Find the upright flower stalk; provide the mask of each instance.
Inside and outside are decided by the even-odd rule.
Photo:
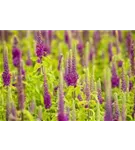
[[[119,87],[119,78],[116,71],[116,66],[113,62],[112,67],[112,77],[111,80],[113,89],[115,87]]]
[[[105,70],[105,74],[104,72],[105,76],[105,88],[106,100],[106,104],[105,109],[106,107],[105,112],[104,120],[107,121],[112,121],[113,120],[112,115],[112,104],[111,100],[112,102],[111,97],[111,73],[109,68],[108,68],[106,69]]]
[[[17,85],[18,95],[18,99],[19,109],[23,111],[24,107],[25,98],[24,93],[24,89],[22,77],[22,69],[21,64],[22,66],[21,61],[20,59],[20,63],[17,69],[18,69],[18,75],[17,82],[18,80]]]
[[[11,76],[9,72],[8,58],[8,51],[6,46],[4,44],[3,58],[3,66],[4,70],[2,74],[3,82],[4,86],[9,86],[10,84]]]
[[[118,102],[118,97],[117,93],[114,93],[114,99],[113,112],[113,120],[115,121],[119,121],[120,117],[120,114]]]
[[[129,31],[126,37],[126,43],[129,57],[130,57],[130,53],[132,41],[132,37],[130,32]]]
[[[48,90],[47,78],[44,70],[44,105],[46,109],[49,109],[51,106],[51,98],[50,94]]]
[[[74,86],[75,87],[77,83],[78,77],[78,75],[76,69],[76,50],[72,51],[73,50],[70,50],[69,55],[67,59],[65,73],[64,78],[68,86]]]
[[[44,43],[41,38],[41,33],[42,32],[38,31],[36,37],[36,54],[38,58],[38,60],[39,64],[42,60],[42,59],[44,52]]]
[[[112,43],[109,43],[108,46],[108,50],[109,58],[109,62],[111,62],[113,57],[112,47]]]
[[[121,87],[123,91],[124,92],[128,91],[127,90],[126,80],[124,67],[122,67],[122,72],[121,83]]]
[[[32,66],[32,63],[30,50],[28,50],[27,56],[28,54],[27,58],[28,57],[26,61],[26,65],[28,66]]]
[[[97,90],[98,100],[101,105],[103,103],[102,92],[101,87],[101,83],[100,78],[97,83]]]
[[[64,100],[63,85],[63,75],[62,66],[60,70],[59,86],[59,95],[58,110],[58,121],[68,121],[68,117],[64,111]]]
[[[123,93],[122,98],[122,114],[121,112],[122,121],[126,121],[126,93]]]
[[[135,61],[134,56],[135,58],[134,49],[134,41],[132,41],[130,49],[130,59],[131,65],[131,69],[133,76],[135,73]]]

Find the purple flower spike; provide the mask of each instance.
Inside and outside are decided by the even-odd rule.
[[[114,87],[118,87],[119,85],[119,78],[116,71],[116,68],[113,62],[112,69],[112,79],[111,80],[113,89]]]
[[[65,72],[65,74],[64,78],[68,86],[76,86],[78,78],[78,75],[76,69],[76,55],[74,51],[73,54],[71,50],[70,50],[68,59],[67,60],[67,64]]]
[[[10,84],[10,80],[11,76],[9,72],[8,59],[8,55],[7,48],[4,47],[3,57],[4,65],[4,71],[2,75],[4,86],[9,86]]]
[[[17,85],[18,93],[18,97],[19,109],[22,110],[24,109],[24,104],[25,100],[24,89],[22,79],[22,66],[21,68],[22,64],[20,63],[18,67],[18,81]]]
[[[122,68],[122,78],[121,76],[122,80],[121,78],[122,86],[123,87],[121,87],[124,93],[125,91],[126,93],[127,88],[126,81],[125,77],[124,68]]]
[[[58,112],[58,121],[68,121],[68,117],[66,113],[64,111],[64,99],[63,86],[63,73],[61,68],[60,73],[60,77],[59,81],[60,79],[59,88],[59,99]]]
[[[131,68],[133,76],[135,73],[135,64],[134,55],[135,57],[134,50],[134,41],[132,41],[130,49],[130,56]]]
[[[129,91],[131,91],[133,87],[133,82],[131,80],[129,83]]]
[[[40,62],[44,53],[44,44],[41,38],[41,32],[37,32],[36,42],[37,40],[36,47],[36,54],[38,58],[39,61],[40,59],[39,63]]]
[[[135,93],[134,96],[134,103],[132,116],[134,120],[135,118]]]
[[[79,94],[77,97],[79,101],[82,101],[82,96]]]
[[[121,61],[120,59],[118,62],[118,67],[122,67],[123,63],[122,59]]]
[[[58,64],[58,69],[60,72],[62,58],[63,56],[64,55],[60,54]]]
[[[20,50],[18,48],[14,47],[12,51],[13,63],[15,67],[19,67],[19,66],[21,59],[21,55],[22,55]]]
[[[112,115],[112,107],[111,92],[111,73],[109,68],[107,69],[105,69],[105,74],[104,72],[105,76],[105,86],[106,100],[106,104],[105,109],[106,107],[105,111],[106,109],[104,119],[106,121],[112,121],[113,120]]]
[[[112,43],[109,43],[108,47],[109,59],[110,63],[111,62],[113,57],[112,47]]]
[[[118,30],[118,36],[119,42],[122,42],[123,38],[122,39],[122,34],[121,30]]]
[[[26,65],[28,66],[32,66],[32,62],[30,54],[30,51],[28,51],[28,59],[26,61]]]
[[[101,38],[100,35],[100,31],[96,30],[98,31],[94,31],[93,37],[94,43],[95,48],[97,48],[97,46]]]
[[[101,87],[101,83],[100,78],[97,83],[97,86],[98,98],[99,103],[102,104],[103,103],[102,92]]]
[[[88,67],[86,71],[85,82],[85,87],[84,92],[86,96],[86,101],[89,101],[90,99],[90,85],[89,76],[89,72]]]
[[[112,112],[111,103],[107,103],[106,106],[106,113],[105,114],[104,121],[112,121]]]
[[[44,74],[44,104],[46,109],[49,109],[51,106],[51,98],[50,94],[48,90],[47,79],[45,72]]]
[[[120,114],[119,110],[118,101],[118,97],[116,92],[114,95],[114,108],[113,106],[114,110],[113,113],[114,111],[113,116],[113,120],[115,121],[119,121]]]
[[[126,43],[129,56],[130,56],[130,49],[132,41],[132,37],[130,32],[129,31],[126,37]]]

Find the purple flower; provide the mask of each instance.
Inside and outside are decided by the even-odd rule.
[[[123,93],[122,98],[122,121],[126,121],[126,95],[127,94]]]
[[[90,50],[89,55],[89,60],[92,61],[95,54],[95,50],[93,46]]]
[[[62,58],[63,56],[64,55],[60,54],[59,58],[58,61],[59,59],[58,64],[58,69],[60,72]]]
[[[58,115],[58,121],[68,121],[68,116],[66,114],[60,113]]]
[[[134,96],[134,103],[132,116],[134,120],[135,117],[135,93]]]
[[[74,51],[73,54],[71,50],[70,50],[68,59],[67,60],[67,64],[65,72],[65,74],[64,78],[68,86],[76,86],[78,78],[78,75],[76,69],[76,57],[75,59],[76,55]]]
[[[37,43],[36,44],[36,54],[38,58],[38,60],[42,61],[41,60],[44,53],[44,44],[41,38],[41,32],[39,32],[41,31],[37,32],[36,39]]]
[[[36,106],[36,104],[34,100],[30,102],[29,111],[33,114],[35,110]]]
[[[58,121],[68,121],[68,117],[66,113],[65,115],[64,108],[64,99],[63,86],[63,73],[61,69],[60,72],[60,77],[59,81],[60,79],[59,88],[59,98],[58,111]]]
[[[23,64],[20,63],[18,67],[18,80],[17,84],[18,96],[19,109],[22,110],[24,109],[25,96],[24,95],[24,89],[22,79],[22,69],[21,65]]]
[[[118,36],[119,42],[122,42],[123,38],[122,40],[122,34],[121,30],[118,30]]]
[[[31,59],[27,59],[26,64],[28,66],[32,66],[32,60]]]
[[[77,97],[79,101],[82,101],[82,96],[79,94]]]
[[[89,75],[89,71],[87,67],[85,78],[85,87],[84,92],[86,96],[86,100],[89,101],[90,99],[90,86]]]
[[[116,30],[112,30],[112,35],[115,36],[116,36]]]
[[[134,41],[132,41],[130,48],[130,56],[131,68],[133,76],[135,73],[135,68],[134,65],[135,67],[135,63],[134,56],[135,56],[134,53]]]
[[[119,112],[118,99],[116,92],[114,96],[114,100],[113,113],[113,120],[115,121],[119,121],[120,112]]]
[[[30,54],[30,51],[28,51],[28,59],[26,61],[26,65],[28,66],[32,66],[32,62]]]
[[[98,31],[94,31],[93,37],[94,43],[95,48],[97,48],[97,44],[98,44],[101,38],[100,35],[100,31],[96,30]]]
[[[99,103],[102,104],[103,103],[102,92],[101,88],[101,84],[100,80],[98,80],[97,85],[98,98]]]
[[[10,108],[10,104],[8,100],[6,103],[6,120],[7,122],[9,120],[10,110],[11,112]]]
[[[44,105],[46,109],[49,109],[51,106],[51,97],[49,91],[48,91],[47,78],[44,72]]]
[[[112,47],[112,43],[109,43],[108,46],[109,59],[110,63],[112,60],[113,56]]]
[[[14,118],[15,117],[16,119],[17,116],[15,104],[12,102],[11,105],[11,112]]]
[[[119,78],[116,71],[116,68],[113,62],[112,69],[112,77],[111,81],[112,83],[112,87],[118,87],[119,85]]]
[[[126,43],[129,56],[130,56],[130,49],[132,41],[132,37],[130,32],[129,31],[126,37]]]
[[[88,40],[89,42],[89,30],[83,30],[82,33],[83,39],[85,44]]]
[[[122,59],[121,61],[120,59],[118,62],[118,67],[122,67],[123,63]]]
[[[21,59],[21,55],[22,55],[20,50],[18,48],[14,47],[12,51],[12,53],[13,63],[15,67],[19,67],[19,66]]]
[[[65,31],[64,34],[65,43],[67,44],[69,49],[71,49],[72,48],[71,43],[71,38],[69,34],[69,31]]]
[[[106,110],[105,114],[104,121],[112,121],[112,109],[110,100],[107,100],[106,105]]]
[[[83,56],[83,52],[84,46],[82,42],[80,40],[79,43],[77,45],[78,52],[81,58]]]
[[[112,116],[113,118],[112,113],[112,105],[111,90],[111,73],[109,68],[105,69],[105,73],[104,71],[105,77],[105,90],[106,98],[105,113],[104,120],[107,121],[112,121],[113,120]]]
[[[68,31],[65,31],[64,34],[64,36],[66,44],[70,43],[69,42],[69,40]]]
[[[127,88],[126,81],[125,77],[124,68],[122,68],[122,78],[121,76],[122,87],[121,87],[124,93],[125,91],[126,93]]]
[[[131,80],[129,83],[129,91],[131,91],[133,87],[133,82]]]
[[[9,86],[10,84],[10,82],[11,78],[10,80],[11,76],[9,72],[8,59],[8,53],[6,48],[4,48],[3,56],[4,66],[4,71],[2,75],[4,86]]]

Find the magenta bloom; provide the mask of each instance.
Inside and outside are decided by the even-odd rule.
[[[112,115],[112,110],[111,101],[109,100],[107,100],[106,105],[106,110],[105,114],[104,121],[112,121],[113,120]]]
[[[121,79],[122,83],[122,88],[123,92],[126,92],[127,88],[126,81],[125,77],[124,68],[122,68],[122,75]]]
[[[102,92],[101,88],[101,84],[100,80],[98,80],[97,85],[97,91],[98,93],[97,94],[99,103],[102,104],[103,103]]]
[[[18,80],[17,84],[18,96],[19,109],[22,110],[24,109],[24,104],[25,100],[24,89],[22,79],[22,69],[21,64],[19,64],[18,69]]]
[[[71,47],[71,41],[70,37],[67,30],[66,32],[65,30],[64,35],[65,42],[68,46],[70,50]]]
[[[68,116],[66,114],[60,113],[58,115],[58,120],[61,121],[68,121]]]
[[[120,59],[118,62],[118,67],[122,67],[123,63],[122,59],[121,61]]]
[[[43,55],[46,56],[49,54],[50,54],[50,47],[47,43],[46,45],[45,43],[43,51]]]
[[[42,57],[44,53],[44,43],[41,38],[41,33],[39,32],[37,32],[36,37],[36,42],[37,40],[36,47],[36,54],[38,58],[38,62],[41,62]]]
[[[81,58],[83,56],[83,52],[84,46],[82,42],[80,40],[79,43],[77,45],[78,52]]]
[[[15,67],[19,67],[19,66],[21,59],[21,55],[22,55],[20,50],[18,48],[14,47],[12,51],[13,63]]]
[[[48,90],[47,79],[45,73],[44,75],[44,104],[46,109],[49,109],[51,106],[51,98],[50,94]]]
[[[121,30],[118,30],[118,36],[119,42],[122,42],[123,39]]]
[[[63,74],[61,69],[60,71],[60,77],[59,81],[60,79],[59,88],[59,98],[58,111],[58,121],[68,121],[68,117],[66,113],[64,111],[64,99],[63,86]]]
[[[112,43],[109,43],[108,46],[109,59],[110,63],[112,60],[113,55],[112,48]]]
[[[131,80],[129,83],[129,91],[131,91],[133,87],[133,82]]]
[[[126,43],[129,56],[130,54],[130,49],[132,41],[132,37],[130,32],[129,31],[126,37]]]
[[[68,86],[76,86],[78,78],[78,75],[76,69],[76,62],[75,53],[74,51],[72,56],[71,51],[67,60],[67,64],[65,72],[65,74],[64,78]]]
[[[112,83],[112,87],[118,87],[119,85],[119,78],[117,74],[115,65],[113,63],[112,68],[112,77],[111,81]]]
[[[26,61],[26,65],[28,66],[32,66],[32,62],[30,54],[30,51],[28,51],[28,59]]]
[[[135,68],[134,65],[135,67],[135,63],[134,56],[135,56],[134,51],[134,41],[132,41],[130,48],[130,56],[131,68],[133,76],[135,73]]]
[[[3,57],[4,63],[4,71],[2,75],[4,86],[9,86],[10,84],[10,80],[11,76],[9,72],[8,60],[8,56],[7,49],[4,49]]]

